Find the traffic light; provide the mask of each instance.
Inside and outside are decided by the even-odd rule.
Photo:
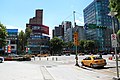
[[[75,32],[74,35],[74,45],[78,46],[79,45],[78,38],[78,32]]]
[[[12,46],[8,45],[8,53],[11,53],[11,47]]]

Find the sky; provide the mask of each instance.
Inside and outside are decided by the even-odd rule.
[[[24,31],[26,27],[26,23],[29,23],[29,19],[34,17],[35,15],[35,10],[38,9],[43,9],[43,25],[49,26],[49,30],[50,38],[52,35],[52,28],[53,30],[55,26],[59,26],[62,22],[63,21],[71,21],[73,24],[74,19],[73,15],[73,11],[77,12],[75,14],[75,20],[77,24],[78,25],[82,26],[84,25],[83,10],[86,7],[94,0],[0,0],[0,22],[4,25],[5,25],[7,29],[18,29],[19,31],[23,30]]]

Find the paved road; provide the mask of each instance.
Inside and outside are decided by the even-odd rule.
[[[108,65],[103,69],[94,69],[86,67],[78,67],[74,66],[75,64],[75,56],[54,56],[54,60],[53,61],[53,57],[45,57],[40,59],[36,57],[35,62],[33,58],[32,61],[19,62],[13,61],[5,61],[5,62],[0,64],[0,80],[94,80],[92,79],[97,80],[112,80],[113,77],[116,76],[115,61],[108,60],[109,55],[107,56],[102,56],[107,59]],[[79,56],[79,64],[80,62],[85,56]],[[85,55],[87,56],[89,55]]]

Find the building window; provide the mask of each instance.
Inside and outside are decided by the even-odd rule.
[[[15,49],[15,46],[11,46],[11,49]]]

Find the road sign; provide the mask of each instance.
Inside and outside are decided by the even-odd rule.
[[[117,39],[117,35],[115,34],[111,34],[111,37],[112,47],[118,47],[119,45]]]
[[[115,34],[111,34],[111,40],[116,40],[117,39],[117,35]]]

